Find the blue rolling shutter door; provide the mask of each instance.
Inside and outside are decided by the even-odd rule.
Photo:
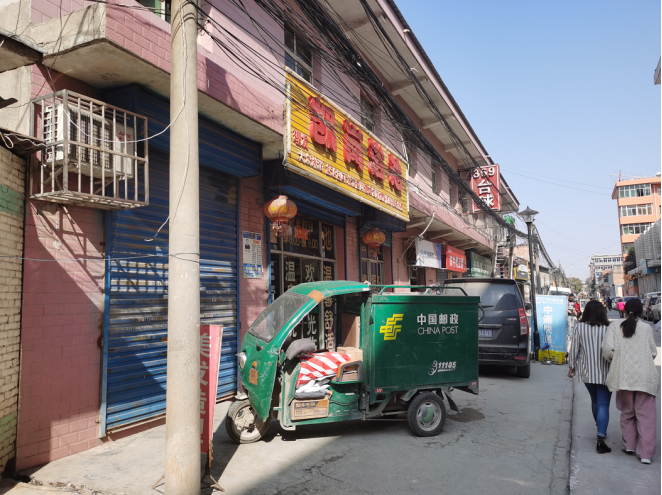
[[[167,218],[169,181],[167,158],[153,153],[150,165],[150,206],[110,214],[109,253],[113,260],[138,256],[158,255],[153,258],[112,261],[110,269],[109,312],[106,411],[107,429],[142,421],[165,412],[167,329],[167,265],[168,233],[167,223],[153,242],[147,242]],[[223,324],[223,339],[218,391],[218,397],[233,393],[236,389],[237,314],[237,178],[201,167],[200,176],[201,324]]]

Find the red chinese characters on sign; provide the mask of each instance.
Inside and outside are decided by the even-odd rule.
[[[501,211],[500,176],[499,165],[494,165],[479,167],[473,169],[471,181],[471,188],[491,210],[497,211]],[[482,211],[476,203],[472,201],[473,205],[473,213]]]
[[[446,269],[452,271],[461,272],[465,272],[466,263],[466,259],[465,252],[459,249],[448,246],[446,248]]]
[[[369,173],[372,177],[378,180],[383,181],[385,177],[384,170],[384,153],[381,144],[369,137],[368,142]]]
[[[310,117],[309,132],[313,143],[325,147],[328,151],[337,152],[337,142],[334,130],[335,124],[335,114],[332,108],[323,104],[318,97],[309,96],[309,103]]]
[[[220,356],[222,333],[222,325],[200,325],[200,414],[201,448],[202,453],[209,454],[211,446],[211,441],[213,433],[213,426],[214,410],[216,401],[219,371]]]
[[[389,153],[388,164],[388,169],[390,174],[388,181],[391,186],[397,191],[402,191],[403,187],[402,182],[402,168],[399,161],[397,157]]]
[[[343,125],[344,136],[343,139],[343,158],[346,163],[355,165],[358,171],[362,171],[364,167],[364,163],[362,145],[363,147],[363,133],[356,125],[345,119]]]
[[[292,141],[298,146],[304,149],[308,149],[308,136],[301,132],[295,129],[293,130],[292,131]]]
[[[297,239],[308,240],[308,236],[309,232],[307,228],[299,227],[295,227],[294,232],[294,238]]]

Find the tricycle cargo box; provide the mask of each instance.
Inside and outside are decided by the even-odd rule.
[[[372,345],[370,366],[373,390],[393,391],[439,385],[454,386],[475,384],[478,376],[478,298],[465,296],[450,297],[433,294],[423,294],[411,295],[393,294],[372,296],[370,334],[365,340]]]

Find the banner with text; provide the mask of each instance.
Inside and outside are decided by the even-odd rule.
[[[400,154],[388,147],[372,133],[351,117],[341,108],[289,71],[287,75],[288,93],[287,168],[395,217],[405,221],[409,220],[408,206],[407,163]]]
[[[423,267],[427,267],[439,269],[443,268],[442,263],[442,255],[441,244],[437,244],[417,238],[415,239],[416,255],[416,262],[415,266]]]
[[[465,251],[449,246],[447,246],[446,249],[445,268],[450,271],[461,272],[466,272],[466,258]]]
[[[541,349],[545,344],[549,344],[552,351],[561,352],[566,352],[566,332],[567,300],[566,296],[558,296],[536,295],[537,321],[537,325],[540,336],[540,341]]]

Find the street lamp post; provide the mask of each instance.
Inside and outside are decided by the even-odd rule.
[[[532,315],[532,319],[534,331],[533,337],[534,339],[534,354],[537,361],[537,354],[540,347],[540,337],[537,325],[537,311],[535,297],[536,291],[535,282],[535,278],[530,276],[531,284],[531,295]],[[529,260],[533,260],[532,226],[535,217],[539,212],[531,209],[527,206],[527,208],[519,213],[522,218],[527,225],[529,249]]]

